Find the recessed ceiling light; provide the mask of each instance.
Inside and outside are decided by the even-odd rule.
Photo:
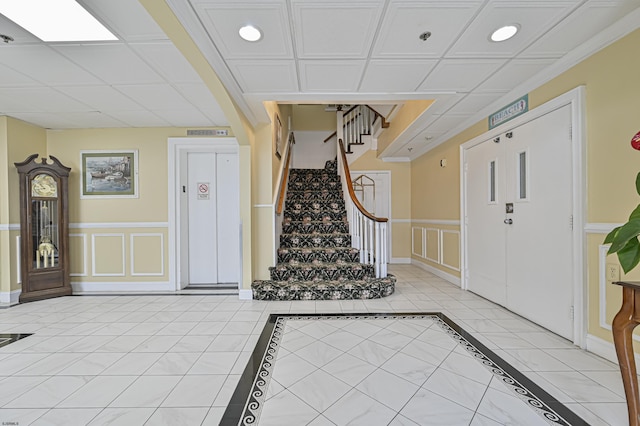
[[[490,39],[495,42],[505,41],[511,38],[518,32],[519,28],[517,25],[513,24],[511,25],[507,25],[497,29],[491,34]]]
[[[86,10],[74,0],[0,0],[0,13],[45,42],[74,41],[89,41],[118,40],[115,36]]]
[[[240,37],[247,41],[254,42],[259,40],[262,38],[262,34],[260,30],[256,27],[251,25],[247,25],[240,28],[239,33]]]

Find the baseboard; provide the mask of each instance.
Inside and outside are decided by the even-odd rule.
[[[175,285],[167,281],[168,282],[72,282],[71,284],[74,296],[75,295],[98,293],[130,293],[134,292],[138,293],[143,292],[176,292]]]
[[[15,305],[19,303],[19,297],[21,293],[21,289],[20,289],[8,292],[0,292],[0,305],[7,306],[11,306]]]
[[[586,350],[607,360],[618,365],[618,361],[616,353],[614,344],[601,338],[588,334],[586,340]],[[636,353],[635,352],[634,357],[637,366],[640,362],[640,354]]]
[[[411,258],[391,258],[389,263],[392,264],[411,264]]]
[[[461,286],[461,278],[441,270],[411,258],[411,264],[432,273],[437,276],[457,286]]]
[[[242,300],[251,300],[253,299],[252,294],[252,290],[250,289],[240,289],[239,292],[239,299]]]

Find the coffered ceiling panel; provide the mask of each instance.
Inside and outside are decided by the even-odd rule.
[[[440,62],[418,90],[425,91],[446,91],[469,92],[480,83],[492,74],[496,72],[506,61],[493,59],[475,59],[463,60],[447,59]]]
[[[241,3],[199,3],[195,6],[204,24],[207,31],[214,39],[217,47],[226,59],[255,58],[285,59],[293,56],[287,11],[284,3],[280,2],[274,3],[261,2],[251,4],[251,6]],[[264,37],[256,42],[249,42],[240,38],[238,33],[239,29],[248,24],[254,25],[262,31]]]
[[[480,2],[469,2],[465,1],[457,2],[411,2],[399,1],[390,3],[377,37],[373,52],[373,57],[380,58],[411,58],[422,57],[437,58],[442,56],[457,38],[460,31],[464,29],[477,11]],[[419,37],[422,33],[427,31],[432,34],[426,41],[422,41]]]
[[[84,68],[108,84],[158,83],[164,81],[158,74],[126,45],[122,44],[93,44],[90,49],[83,45],[57,45],[53,47],[68,58],[77,63],[82,64]]]
[[[365,64],[365,61],[350,60],[334,61],[320,61],[300,60],[300,74],[302,90],[312,92],[356,92],[360,81]]]
[[[257,61],[253,60],[230,60],[228,63],[243,91],[256,93],[267,92],[294,92],[299,90],[295,62],[292,60]]]
[[[349,58],[354,59],[367,57],[377,26],[384,2],[307,2],[293,1],[294,31],[298,58],[302,59],[319,58]]]
[[[612,22],[623,17],[640,4],[637,0],[625,0],[623,1],[596,1],[585,4],[574,13],[562,21],[562,23],[540,37],[522,56],[531,57],[559,57],[578,46],[593,35],[603,30]]]
[[[384,93],[393,92],[413,92],[420,84],[437,63],[437,60],[400,60],[371,60],[367,66],[363,80],[360,86],[360,91]]]
[[[511,1],[495,2],[488,4],[463,33],[448,53],[447,57],[511,57],[522,50],[566,15],[578,2],[574,0],[570,2],[565,1],[543,2],[515,2]],[[489,38],[493,31],[507,24],[514,24],[519,27],[519,32],[512,38],[501,43],[492,42]]]
[[[95,84],[100,82],[100,80],[71,61],[58,54],[57,52],[46,46],[38,45],[9,45],[5,46],[0,46],[0,62],[6,66],[46,85],[71,84],[75,85],[84,84]],[[46,66],[41,65],[46,62]]]
[[[128,41],[134,41],[157,40],[168,39],[159,26],[149,15],[139,1],[123,0],[79,0],[78,2],[84,5],[89,10],[121,39]],[[126,10],[126,14],[122,12]]]

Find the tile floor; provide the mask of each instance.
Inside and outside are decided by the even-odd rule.
[[[407,265],[392,265],[389,271],[398,277],[396,293],[386,299],[363,301],[312,301],[278,302],[241,301],[235,297],[183,295],[65,297],[30,303],[0,310],[0,333],[34,333],[28,337],[0,348],[0,423],[21,425],[100,425],[104,424],[141,425],[217,425],[222,417],[270,313],[437,312],[443,313],[581,417],[592,425],[627,425],[626,405],[619,371],[615,364],[576,348],[570,343],[490,302],[448,283],[421,269]],[[294,395],[308,375],[303,375],[296,380],[281,379],[283,389]],[[310,424],[318,425],[345,424],[347,418],[318,416]],[[361,383],[373,394],[381,371],[376,376],[366,375]],[[374,357],[384,352],[369,337],[361,336],[371,346],[380,349],[367,354]],[[397,416],[389,424],[412,424]],[[475,424],[502,424],[485,420],[478,416]],[[332,338],[337,342],[344,336],[338,330]],[[349,365],[345,358],[345,364],[335,363],[336,370]],[[425,392],[424,383],[416,392]],[[382,406],[386,404],[368,395]],[[420,359],[420,351],[413,358]]]

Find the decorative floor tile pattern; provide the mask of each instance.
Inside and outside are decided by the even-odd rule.
[[[489,419],[497,424],[560,425],[586,425],[586,422],[441,313],[378,314],[271,314],[253,355],[254,362],[246,368],[241,382],[251,383],[251,387],[239,386],[221,424],[293,426],[310,423],[321,416],[335,424],[388,425],[395,419],[402,424],[444,425],[473,424],[475,418]],[[352,347],[344,347],[341,341],[355,339],[366,336]],[[349,356],[356,363],[340,362],[339,356]],[[359,367],[362,374],[354,376],[352,369]],[[346,368],[340,369],[331,363],[335,360]],[[245,403],[238,419],[238,408]]]
[[[390,272],[397,277],[396,291],[384,299],[309,301],[242,301],[235,296],[191,295],[145,295],[73,296],[32,302],[0,310],[0,334],[32,334],[0,348],[0,423],[26,425],[157,425],[218,426],[228,408],[236,405],[231,398],[239,384],[250,389],[254,382],[242,380],[244,369],[262,361],[251,356],[257,343],[267,346],[260,336],[270,315],[298,313],[400,313],[441,312],[593,426],[627,425],[627,412],[621,378],[617,365],[575,347],[569,342],[500,307],[412,265],[390,265]],[[512,422],[506,413],[496,418],[496,408],[521,404],[536,422],[541,418],[493,378],[475,412],[470,408],[477,400],[476,384],[470,386],[461,405],[452,401],[451,389],[444,385],[455,373],[458,383],[484,383],[493,376],[449,337],[432,326],[426,332],[414,324],[392,323],[380,331],[376,321],[354,320],[337,329],[328,321],[315,321],[303,327],[303,321],[288,321],[294,327],[277,351],[287,367],[272,380],[268,395],[286,407],[278,413],[296,413],[311,426],[340,425],[353,421],[374,425],[380,423],[396,426],[431,424],[477,425],[526,424],[527,416]],[[376,386],[393,375],[393,383],[404,383],[403,393],[419,388],[397,415],[395,400],[377,401]],[[315,398],[304,384],[333,384],[335,394],[318,389],[319,397]],[[135,390],[153,389],[146,400],[136,401]],[[246,399],[239,404],[237,419],[245,407]],[[317,408],[308,403],[319,399]],[[148,406],[130,407],[134,403]]]

